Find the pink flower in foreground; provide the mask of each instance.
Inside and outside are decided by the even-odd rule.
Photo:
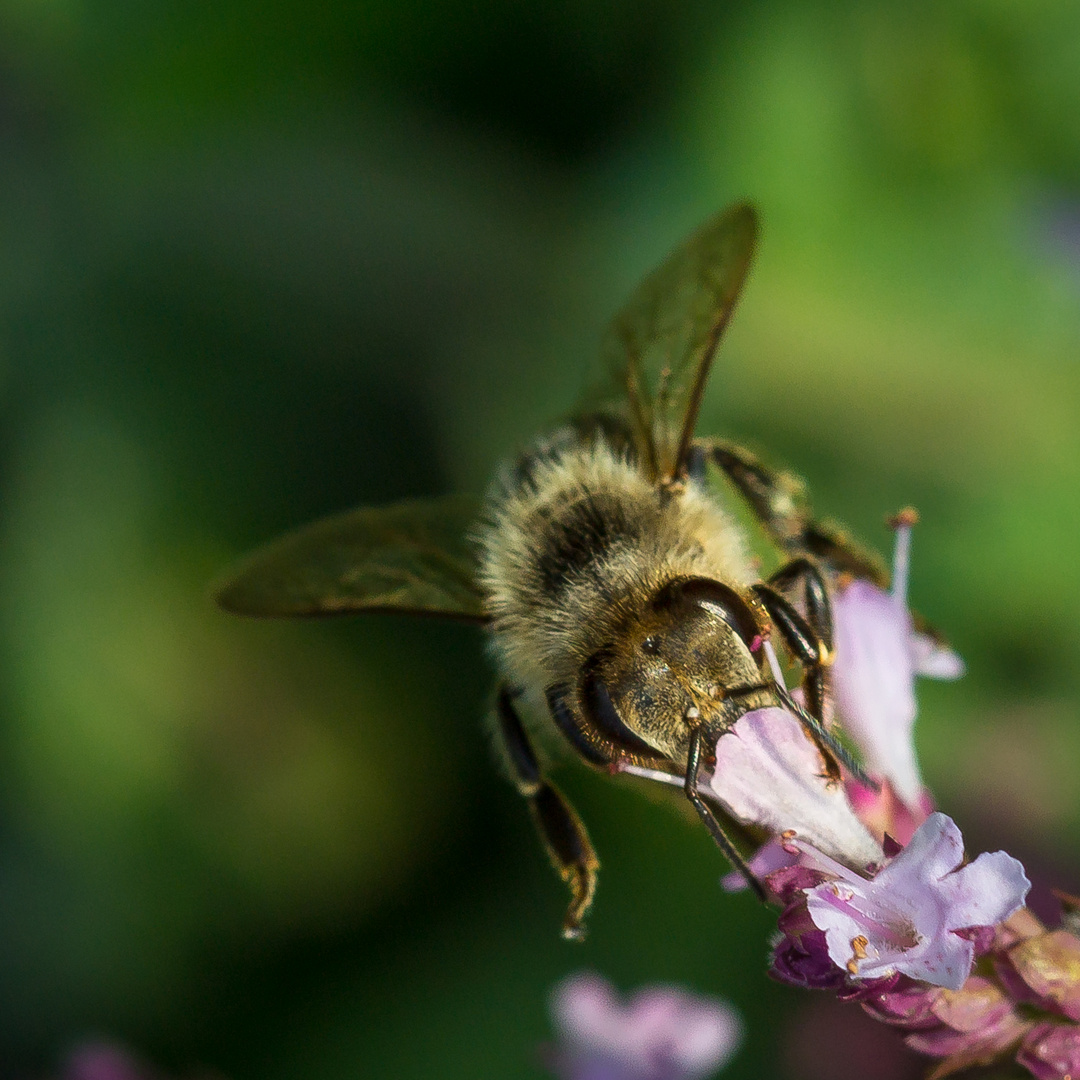
[[[724,1002],[694,995],[675,987],[653,986],[640,989],[625,1005],[608,981],[596,975],[584,973],[569,977],[555,988],[551,1010],[562,1041],[549,1063],[562,1080],[701,1080],[719,1070],[735,1052],[742,1038],[742,1025],[736,1012]]]
[[[889,782],[900,799],[913,811],[922,810],[926,797],[916,758],[913,736],[916,708],[913,680],[917,674],[943,679],[956,679],[965,672],[961,657],[926,634],[916,632],[907,603],[907,592],[911,526],[916,518],[911,510],[897,517],[892,590],[887,592],[867,580],[857,579],[840,588],[833,600],[835,648],[832,682],[843,727],[857,745],[869,773]]]
[[[994,926],[1022,906],[1030,885],[1019,862],[1003,852],[981,855],[972,863],[962,867],[963,845],[959,830],[949,818],[937,812],[929,817],[905,848],[869,881],[836,864],[833,878],[807,890],[807,910],[814,924],[825,933],[829,956],[836,966],[846,970],[855,979],[875,979],[900,973],[928,984],[959,990],[970,973],[975,953],[973,942],[955,932],[972,927]]]
[[[848,866],[862,868],[882,860],[884,852],[855,815],[840,784],[831,784],[824,778],[822,757],[795,716],[783,709],[775,707],[750,711],[739,718],[732,730],[719,737],[716,749],[716,764],[709,787],[734,818],[762,827],[775,835],[791,833]]]

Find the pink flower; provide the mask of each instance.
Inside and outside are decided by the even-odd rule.
[[[1047,1022],[1038,1025],[1029,1031],[1016,1060],[1039,1080],[1059,1080],[1063,1077],[1080,1076],[1080,1029],[1076,1025]]]
[[[747,861],[747,866],[756,879],[763,880],[776,871],[798,865],[800,861],[800,852],[779,838],[774,838],[761,845]],[[721,879],[721,885],[724,891],[731,893],[743,891],[749,886],[740,871],[734,870]]]
[[[892,590],[888,592],[865,580],[856,579],[840,589],[833,601],[836,658],[832,670],[832,682],[843,727],[859,748],[869,773],[888,781],[902,801],[913,811],[920,811],[925,797],[915,752],[913,733],[916,711],[914,680],[916,674],[945,679],[959,678],[965,668],[958,654],[916,630],[907,606],[907,593],[910,535],[915,514],[909,511],[897,518]]]
[[[556,987],[552,999],[552,1013],[563,1043],[550,1062],[563,1080],[699,1080],[719,1070],[735,1052],[742,1037],[742,1025],[736,1012],[724,1002],[694,995],[675,987],[653,986],[642,988],[624,1005],[609,982],[593,974],[583,973],[569,977]]]
[[[978,976],[972,976],[959,991],[942,990],[937,993],[932,1006],[933,1015],[941,1022],[936,1028],[910,1033],[905,1040],[910,1047],[921,1052],[944,1059],[933,1071],[932,1076],[941,1077],[979,1065],[990,1064],[1017,1045],[1030,1026],[1030,1022],[1023,1020],[1003,992],[990,981]]]
[[[862,868],[882,860],[884,852],[855,815],[840,784],[829,783],[823,775],[822,757],[795,716],[783,709],[774,707],[750,711],[739,718],[733,729],[720,737],[716,749],[716,766],[709,784],[713,792],[735,819],[764,828],[774,835],[791,833],[848,866]],[[783,864],[783,860],[777,852],[764,852],[761,857],[762,865]]]
[[[1021,907],[1030,885],[1019,862],[1003,852],[980,855],[972,864],[961,867],[963,847],[960,831],[948,817],[936,812],[921,826],[908,845],[869,881],[836,864],[833,868],[834,878],[807,890],[807,907],[814,924],[825,933],[830,959],[854,979],[877,979],[897,972],[928,984],[959,990],[970,973],[974,957],[973,942],[955,932],[970,927],[993,926]]]
[[[858,818],[876,838],[883,840],[886,835],[901,846],[906,845],[920,826],[934,809],[932,800],[928,792],[923,791],[916,805],[912,807],[900,800],[888,780],[881,780],[879,789],[875,791],[854,777],[847,777],[845,787],[849,801]]]

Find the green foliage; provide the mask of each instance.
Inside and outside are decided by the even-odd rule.
[[[0,745],[0,1063],[14,1075],[42,1075],[71,1041],[92,1030],[123,1038],[175,1073],[201,1062],[234,1078],[533,1076],[548,986],[573,967],[594,966],[624,985],[670,979],[731,998],[746,1012],[751,1039],[728,1075],[835,1076],[794,1050],[796,996],[764,980],[768,913],[716,888],[723,865],[699,828],[639,793],[568,768],[561,776],[590,821],[605,868],[589,943],[575,950],[557,939],[563,895],[538,852],[522,808],[485,760],[486,667],[478,631],[377,616],[334,626],[243,624],[214,610],[207,586],[236,555],[286,529],[357,504],[483,490],[499,461],[564,412],[598,373],[601,328],[643,273],[708,214],[740,196],[755,200],[764,226],[758,258],[716,366],[700,429],[739,438],[806,476],[817,507],[884,547],[886,513],[917,505],[912,601],[952,638],[971,666],[963,684],[925,688],[918,738],[931,784],[972,841],[1055,866],[1055,883],[1075,891],[1080,683],[1080,438],[1080,25],[1065,0],[922,3],[532,3],[112,3],[13,0],[0,11]]]

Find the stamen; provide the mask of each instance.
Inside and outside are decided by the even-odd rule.
[[[906,606],[909,576],[911,537],[911,529],[919,520],[917,510],[908,506],[889,519],[889,524],[895,531],[891,595]]]
[[[857,975],[859,961],[863,960],[867,958],[867,947],[869,943],[868,938],[863,935],[859,935],[854,938],[850,942],[853,954],[852,958],[848,961],[846,967],[851,975]]]

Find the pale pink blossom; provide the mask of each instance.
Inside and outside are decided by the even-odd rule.
[[[830,959],[856,979],[876,979],[899,973],[929,984],[959,990],[970,973],[974,957],[973,942],[955,932],[966,928],[996,925],[1021,906],[1030,886],[1020,863],[1005,853],[982,854],[970,864],[962,867],[963,845],[960,832],[950,818],[936,812],[927,819],[904,849],[869,881],[836,864],[832,869],[834,878],[807,890],[807,907],[814,924],[825,933]]]
[[[747,861],[747,867],[756,879],[763,880],[775,871],[797,865],[800,860],[800,851],[779,838],[772,838],[758,848]],[[746,880],[740,871],[735,870],[721,878],[721,885],[724,891],[732,893],[742,891],[748,887]]]
[[[944,679],[958,678],[965,670],[960,656],[927,634],[916,631],[906,602],[912,514],[900,518],[897,525],[892,588],[889,592],[866,580],[856,579],[841,587],[833,599],[835,661],[832,670],[832,683],[843,728],[857,745],[869,774],[888,781],[901,800],[914,812],[925,800],[924,787],[917,761],[913,735],[916,712],[914,681],[917,674]]]
[[[884,852],[856,816],[846,798],[843,785],[826,780],[823,758],[798,719],[784,709],[772,707],[744,713],[732,729],[717,740],[715,769],[709,783],[713,794],[737,820],[763,828],[775,836],[791,833],[848,866],[860,868],[882,861]]]
[[[640,989],[625,1003],[606,979],[583,972],[566,979],[556,987],[552,999],[552,1013],[561,1041],[550,1062],[563,1080],[700,1080],[717,1072],[735,1052],[742,1038],[742,1025],[737,1013],[725,1002],[695,995],[674,986],[651,986]]]

